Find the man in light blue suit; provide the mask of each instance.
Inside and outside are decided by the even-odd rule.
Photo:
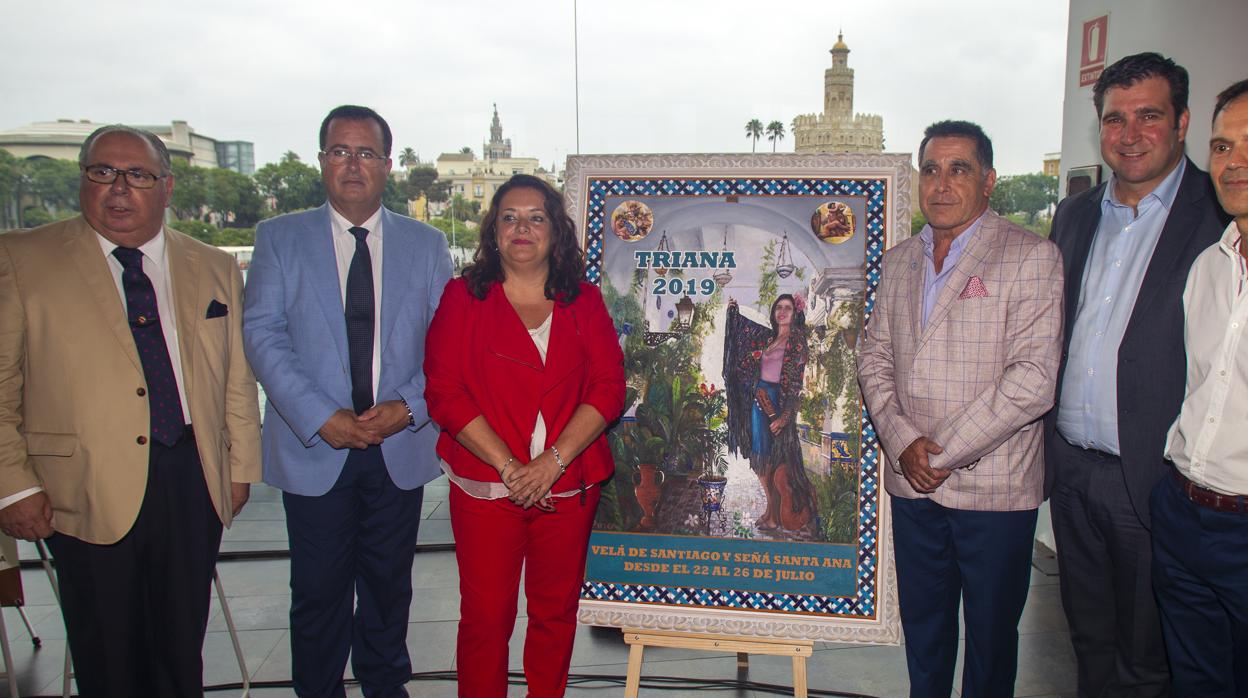
[[[366,697],[403,696],[412,671],[406,644],[412,568],[424,485],[440,473],[434,449],[437,432],[425,409],[423,363],[426,330],[452,268],[444,235],[436,229],[382,208],[381,199],[391,167],[392,135],[387,123],[371,108],[344,106],[332,110],[321,125],[319,158],[328,202],[317,209],[280,216],[260,224],[245,291],[244,338],[247,357],[267,395],[262,437],[264,481],[283,490],[291,554],[291,640],[293,685],[300,698],[343,698],[342,678],[348,654]]]

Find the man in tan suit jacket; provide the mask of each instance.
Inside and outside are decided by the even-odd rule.
[[[28,540],[46,538],[57,564],[65,619],[81,696],[202,696],[202,643],[208,615],[209,587],[222,531],[247,499],[249,484],[260,479],[259,417],[256,382],[244,359],[241,336],[242,277],[232,256],[162,226],[173,184],[168,152],[155,135],[123,127],[104,127],[87,138],[80,156],[82,216],[29,231],[0,234],[0,530]]]
[[[920,234],[885,253],[881,281],[859,351],[859,378],[864,398],[884,452],[883,479],[891,498],[900,604],[912,696],[947,696],[951,693],[958,641],[959,602],[966,618],[966,653],[962,689],[963,695],[1012,696],[1017,662],[1017,624],[1027,597],[1033,536],[1043,488],[1042,431],[1039,420],[1052,404],[1061,349],[1062,267],[1056,246],[987,210],[995,180],[990,140],[975,123],[948,121],[929,126],[920,149],[920,206],[929,223]]]

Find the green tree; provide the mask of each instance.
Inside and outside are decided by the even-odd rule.
[[[173,228],[194,238],[208,244],[214,244],[218,231],[215,225],[199,220],[190,219],[188,220],[179,220],[172,224]]]
[[[999,177],[990,198],[992,208],[1002,214],[1019,213],[1024,215],[1028,224],[1034,224],[1038,214],[1057,202],[1058,186],[1057,177],[1038,172],[1019,175]]]
[[[446,180],[435,180],[429,187],[426,194],[430,202],[445,202],[450,198],[451,182]]]
[[[262,194],[274,198],[276,210],[280,213],[309,209],[321,205],[325,199],[324,187],[319,170],[302,162],[296,153],[289,151],[284,154],[279,162],[266,164],[255,173],[255,180]]]
[[[768,135],[768,140],[772,142],[773,146],[773,152],[775,152],[777,142],[784,139],[785,135],[785,127],[783,123],[777,120],[769,123],[766,127],[766,132]]]
[[[474,155],[472,148],[468,146],[465,146],[460,149],[460,154],[469,155]]]
[[[14,227],[33,227],[75,215],[79,209],[78,194],[81,174],[76,162],[39,157],[30,159],[19,158],[4,150],[0,150],[0,231]]]
[[[254,245],[255,232],[254,228],[227,228],[218,231],[212,244],[219,246],[250,246]]]
[[[430,196],[430,190],[434,185],[437,180],[438,173],[434,167],[428,166],[417,166],[412,168],[408,171],[406,183],[408,188],[408,194],[409,198],[414,199],[423,194],[427,196],[432,200],[432,196]]]
[[[253,227],[261,218],[263,202],[255,181],[247,176],[232,170],[221,168],[206,169],[207,191],[207,206],[217,216],[217,220],[225,227],[236,227],[240,228]]]
[[[382,205],[392,211],[400,213],[404,215],[408,215],[408,196],[406,182],[401,182],[393,177],[387,175],[386,184],[382,198]]]
[[[762,136],[764,132],[764,128],[762,123],[758,118],[753,118],[746,123],[745,127],[747,138],[751,139],[752,143],[752,152],[756,152],[756,146],[757,142]]]
[[[19,206],[21,194],[23,190],[23,180],[24,174],[23,161],[5,150],[0,148],[0,231],[20,226],[19,215]]]
[[[1038,218],[1033,222],[1028,222],[1025,215],[1021,214],[1007,214],[1005,217],[1012,222],[1036,234],[1041,237],[1049,237],[1051,230],[1052,218]]]
[[[450,247],[471,250],[476,247],[479,237],[479,229],[470,229],[462,222],[454,221],[448,217],[436,217],[430,219],[429,223],[444,233]]]
[[[400,152],[398,160],[401,167],[408,168],[421,164],[418,156],[412,147],[406,147]]]
[[[54,216],[60,211],[77,211],[79,206],[78,201],[78,193],[81,174],[77,163],[73,161],[45,158],[38,158],[25,161],[24,168],[26,173],[25,184],[25,193],[34,196],[48,213]]]
[[[35,206],[28,206],[23,212],[23,227],[31,228],[36,227],[59,220],[63,220],[77,214],[74,211],[66,210],[61,210],[55,214],[49,213],[46,209]]]
[[[170,206],[176,218],[183,220],[202,220],[203,213],[208,204],[208,187],[205,175],[205,169],[193,166],[186,160],[176,159],[171,162],[175,185],[171,197]]]
[[[481,205],[479,201],[466,199],[461,194],[455,194],[451,201],[451,214],[459,221],[475,220],[479,218]]]
[[[911,227],[911,234],[917,236],[927,224],[927,220],[922,211],[916,208],[912,216]]]
[[[182,220],[215,220],[219,227],[253,227],[262,217],[263,201],[256,183],[252,178],[229,169],[195,167],[183,160],[175,160],[172,164],[175,184],[170,204],[176,217]]]

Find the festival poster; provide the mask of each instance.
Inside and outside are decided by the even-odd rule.
[[[908,158],[896,156],[772,156],[736,156],[730,164],[713,156],[643,156],[570,158],[567,186],[579,229],[584,231],[591,280],[600,285],[624,353],[627,382],[626,413],[608,435],[616,462],[615,476],[604,486],[587,564],[581,621],[630,627],[699,628],[709,632],[882,642],[897,641],[889,539],[881,509],[877,444],[863,409],[855,374],[855,345],[869,309],[881,253],[895,236],[888,229],[903,219],[908,233]]]

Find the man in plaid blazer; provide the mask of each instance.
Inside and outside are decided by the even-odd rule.
[[[1056,246],[987,210],[994,183],[991,142],[976,124],[948,120],[928,127],[919,152],[919,199],[928,223],[920,234],[887,251],[871,317],[859,348],[859,378],[863,395],[884,452],[883,480],[891,498],[899,598],[912,696],[947,696],[951,693],[958,642],[958,612],[961,599],[967,627],[962,694],[977,696],[1012,695],[1017,663],[1017,625],[1029,589],[1032,543],[1044,482],[1041,417],[1052,406],[1062,341],[1062,264]]]

